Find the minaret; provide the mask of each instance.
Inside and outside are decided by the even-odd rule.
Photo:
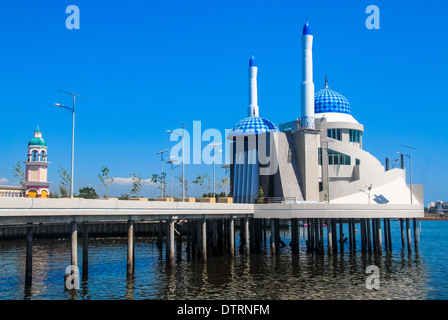
[[[303,28],[302,43],[302,72],[301,95],[301,129],[315,129],[314,114],[314,94],[313,71],[312,51],[313,37],[311,30],[307,21]]]
[[[49,187],[51,183],[47,181],[47,175],[49,162],[47,160],[47,144],[43,138],[41,132],[38,127],[34,132],[34,137],[28,142],[28,150],[27,161],[25,161],[26,168],[25,173],[25,197],[32,197],[47,198],[49,195]]]
[[[259,108],[257,102],[257,71],[258,69],[255,63],[255,62],[254,58],[253,53],[249,61],[249,99],[248,116],[250,117],[259,116]]]

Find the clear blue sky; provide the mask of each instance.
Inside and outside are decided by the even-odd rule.
[[[0,55],[0,99],[1,113],[0,184],[16,184],[11,165],[26,157],[26,146],[38,123],[49,146],[49,180],[59,185],[58,165],[70,170],[71,118],[67,111],[54,107],[55,102],[71,105],[70,96],[60,93],[57,89],[77,92],[89,98],[77,99],[75,189],[99,182],[97,175],[102,164],[108,166],[112,176],[127,178],[132,171],[146,178],[160,171],[160,158],[154,153],[174,146],[165,130],[177,128],[171,120],[186,122],[202,121],[202,129],[215,128],[223,131],[245,116],[248,102],[247,75],[248,60],[253,51],[259,68],[258,80],[260,115],[278,124],[298,118],[300,111],[300,34],[307,17],[314,33],[314,75],[316,90],[322,87],[327,73],[330,87],[346,96],[350,101],[353,116],[365,126],[364,148],[384,163],[386,156],[395,159],[397,151],[406,152],[402,144],[418,147],[413,154],[413,183],[424,184],[425,203],[439,199],[447,200],[448,172],[446,168],[448,133],[445,127],[448,110],[444,95],[447,89],[447,73],[446,53],[448,49],[446,15],[448,4],[441,1],[328,0],[310,1],[217,1],[106,1],[9,1],[2,4],[0,14],[0,37],[2,44]],[[65,8],[72,3],[80,8],[80,30],[67,30]],[[380,30],[368,30],[365,25],[367,5],[376,4],[380,10]],[[211,166],[191,165],[186,167],[187,178],[191,181],[195,175],[206,171],[211,175]],[[129,193],[130,185],[112,191],[116,193]],[[223,177],[223,171],[218,169],[218,178]]]

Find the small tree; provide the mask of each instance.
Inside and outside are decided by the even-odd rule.
[[[71,187],[71,175],[67,173],[67,172],[60,164],[59,167],[58,171],[61,182],[61,184],[59,187],[61,195],[61,197],[67,197],[69,193],[69,191]]]
[[[264,201],[265,197],[265,194],[262,187],[260,185],[259,188],[257,195],[258,201],[256,202],[260,202],[259,203]]]
[[[101,166],[100,174],[98,174],[98,177],[103,185],[107,188],[107,197],[109,197],[109,186],[114,180],[114,178],[109,176],[109,172],[110,170],[105,166]]]
[[[78,196],[82,198],[89,199],[98,199],[99,197],[95,190],[96,189],[94,189],[90,187],[85,187],[81,189],[79,189],[79,194]]]
[[[202,174],[204,175],[200,175],[200,174],[191,182],[198,185],[203,188],[205,184],[206,185],[207,183],[207,194],[210,193],[210,178],[207,173]],[[199,193],[200,195],[200,192]]]
[[[185,193],[185,197],[188,197],[188,182],[185,176],[184,178],[184,183]],[[182,176],[180,175],[175,177],[180,183],[181,185],[182,183]]]
[[[132,180],[133,180],[132,188],[130,192],[131,195],[137,196],[137,194],[139,194],[143,185],[143,180],[140,175],[138,177],[133,171],[130,175]]]
[[[157,188],[161,189],[162,193],[162,198],[165,194],[166,188],[166,174],[167,173],[163,172],[159,175],[157,174],[153,174],[152,176],[152,180],[154,183],[158,183],[161,185]]]
[[[23,162],[20,158],[14,166],[13,164],[13,173],[14,177],[19,179],[19,183],[23,186],[24,186],[26,180],[25,178],[25,174],[23,168]]]

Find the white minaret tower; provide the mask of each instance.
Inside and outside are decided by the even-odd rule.
[[[301,95],[301,129],[315,129],[314,114],[314,94],[313,71],[312,51],[313,37],[309,25],[307,21],[303,28],[302,43],[302,72]]]
[[[258,117],[259,115],[259,109],[257,99],[257,71],[258,69],[255,63],[254,57],[253,54],[252,55],[249,62],[249,99],[248,116],[251,117]]]

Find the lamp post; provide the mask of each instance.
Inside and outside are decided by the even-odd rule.
[[[228,164],[224,164],[220,167],[225,169],[225,176],[226,180],[224,181],[226,181],[225,186],[225,192],[226,198],[228,194],[227,190],[228,192],[227,185],[227,174],[230,169],[230,165]]]
[[[178,161],[175,159],[171,159],[174,157],[170,157],[168,161],[166,162],[169,163],[171,166],[171,197],[174,198],[174,188],[173,190],[174,183],[173,174],[173,170],[182,165],[173,166],[174,163]]]
[[[184,159],[185,150],[184,149],[184,142],[185,130],[185,126],[189,124],[187,124],[175,121],[172,122],[174,122],[182,125],[182,134],[179,134],[171,130],[167,130],[167,133],[172,133],[177,135],[181,137],[182,139],[182,202],[186,201],[185,200],[185,182],[184,184],[185,178]]]
[[[165,150],[163,150],[156,153],[156,154],[160,154],[161,156],[161,178],[162,180],[163,172],[163,161],[164,159],[163,154],[168,151],[170,150],[167,149]],[[164,196],[164,188],[163,184],[161,189],[162,193],[162,199]],[[161,182],[164,183],[164,181]]]
[[[212,143],[207,146],[213,146],[213,193],[215,198],[216,198],[215,185],[215,157],[216,153],[215,151],[215,147],[222,144],[221,142],[217,143]],[[218,153],[222,152],[222,149],[218,151]]]
[[[410,146],[403,145],[401,146],[405,147],[409,149],[409,154],[406,154],[398,152],[396,153],[399,154],[403,156],[405,156],[409,158],[410,172],[410,196],[411,204],[413,204],[413,197],[412,180],[412,162],[411,153],[411,149],[417,150],[418,149]]]
[[[71,186],[70,187],[70,196],[73,200],[73,195],[74,195],[73,191],[74,187],[74,142],[75,122],[75,96],[84,97],[80,95],[75,93],[68,92],[61,90],[57,90],[59,91],[68,94],[72,95],[73,101],[73,105],[72,107],[68,107],[58,103],[55,103],[55,106],[67,109],[69,111],[72,113],[72,140],[71,161],[71,177],[70,182]]]

